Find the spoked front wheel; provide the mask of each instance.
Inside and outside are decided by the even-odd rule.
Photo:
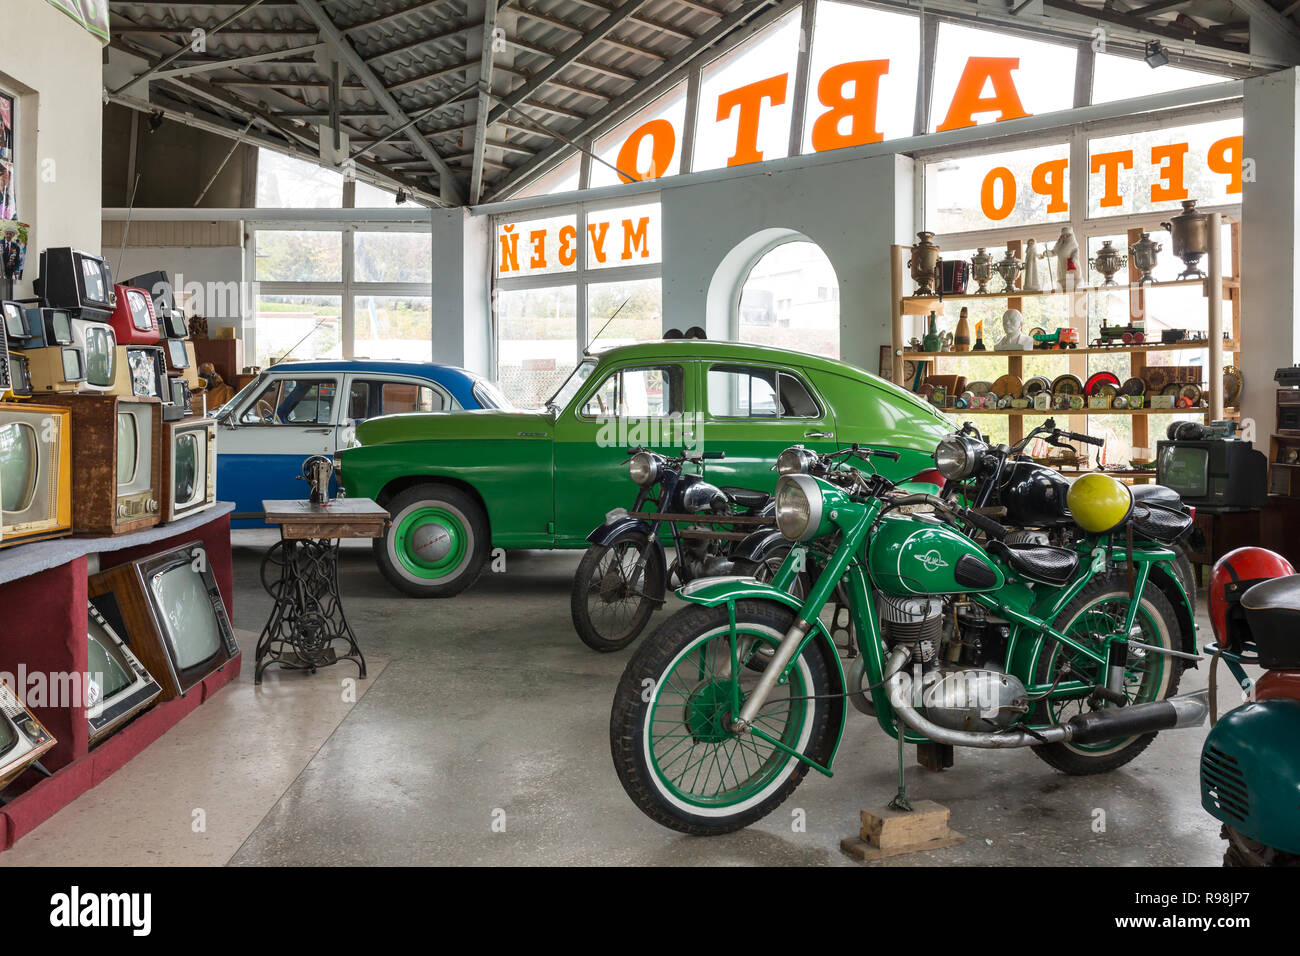
[[[591,545],[582,560],[575,575],[571,598],[571,612],[576,631],[585,644],[597,651],[612,652],[626,647],[641,634],[653,613],[661,605],[665,591],[665,573],[660,549],[651,543],[645,532],[628,531],[618,536],[608,545]]]
[[[727,608],[691,606],[675,613],[633,654],[616,692],[611,715],[611,752],[623,789],[647,816],[668,828],[695,835],[716,835],[742,829],[777,808],[803,780],[809,766],[753,733],[737,734],[730,729],[738,710],[762,677],[762,668],[747,666],[761,651],[777,646],[793,622],[792,610],[770,602],[744,601],[735,605],[737,641],[733,659]],[[829,668],[820,648],[810,644],[796,660],[787,682],[776,687],[754,723],[757,729],[791,749],[822,763],[830,752],[830,703],[821,697],[831,693]]]
[[[1057,618],[1061,632],[1092,648],[1102,650],[1105,635],[1122,632],[1130,602],[1127,578],[1118,572],[1093,580],[1066,607]],[[1070,775],[1086,775],[1110,771],[1131,761],[1153,741],[1155,732],[1120,739],[1087,744],[1061,743],[1033,747],[1035,754],[1052,766]],[[1123,692],[1130,705],[1162,700],[1175,695],[1183,666],[1179,658],[1130,646],[1125,670]],[[1142,594],[1136,618],[1140,642],[1156,647],[1179,650],[1174,641],[1179,629],[1174,609],[1160,589],[1149,582]],[[1036,668],[1035,682],[1051,684],[1068,660],[1073,674],[1096,675],[1098,664],[1064,645],[1046,641]],[[1043,701],[1047,722],[1060,723],[1093,708],[1085,697]]]

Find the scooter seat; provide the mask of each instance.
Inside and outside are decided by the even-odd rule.
[[[990,541],[986,547],[989,552],[1001,558],[1015,571],[1036,581],[1060,586],[1072,579],[1078,567],[1079,555],[1072,550],[1042,545],[1030,542],[1008,544],[1001,541]]]
[[[727,486],[720,489],[730,500],[740,507],[752,510],[760,509],[767,504],[771,496],[763,492],[737,487]]]
[[[1277,669],[1300,669],[1300,573],[1261,582],[1247,589],[1239,600],[1249,628],[1250,638],[1255,645],[1262,667]]]
[[[1180,495],[1172,489],[1158,484],[1138,484],[1131,487],[1132,494],[1135,504],[1156,505],[1162,507],[1181,511],[1183,503]]]

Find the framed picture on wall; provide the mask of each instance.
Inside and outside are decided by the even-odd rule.
[[[4,90],[0,88],[0,220],[12,220],[17,218],[16,200],[14,127],[16,98]]]

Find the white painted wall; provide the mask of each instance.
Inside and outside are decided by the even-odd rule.
[[[1244,137],[1246,155],[1255,162],[1255,181],[1243,183],[1241,268],[1242,274],[1242,334],[1244,347],[1240,359],[1244,381],[1242,416],[1256,422],[1256,446],[1267,452],[1268,439],[1276,423],[1274,372],[1278,367],[1300,362],[1300,279],[1296,255],[1300,240],[1300,187],[1297,183],[1297,164],[1300,159],[1300,70],[1292,68],[1244,81]]]
[[[872,371],[879,368],[879,347],[889,343],[890,323],[889,245],[910,242],[912,230],[913,161],[909,157],[891,154],[682,186],[666,181],[662,193],[663,300],[665,329],[704,324],[711,338],[728,338],[732,297],[757,252],[773,239],[789,233],[808,237],[823,249],[837,273],[840,293],[841,358]],[[788,346],[798,350],[800,343],[792,340]]]
[[[31,225],[27,268],[15,294],[30,297],[37,271],[40,248],[67,245],[98,253],[100,245],[102,104],[101,47],[97,39],[50,4],[36,0],[6,0],[0,35],[0,84],[18,94],[16,135],[19,218]]]
[[[472,216],[465,207],[432,211],[433,362],[456,365],[486,374],[491,372],[491,315],[489,299],[489,216]]]
[[[240,328],[239,291],[242,287],[243,250],[238,247],[127,247],[121,258],[121,267],[117,268],[119,249],[106,250],[118,280],[157,270],[167,271],[177,291],[197,283],[204,293],[200,301],[206,304],[199,310],[209,319],[209,329],[221,326]]]

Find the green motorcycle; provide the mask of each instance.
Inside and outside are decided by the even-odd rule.
[[[1127,486],[1098,474],[1072,485],[1068,510],[1084,532],[1067,548],[1020,540],[995,519],[950,498],[902,491],[870,468],[871,459],[893,453],[856,447],[845,451],[837,469],[818,476],[790,470],[779,479],[776,491],[777,526],[793,545],[770,583],[739,577],[699,579],[677,592],[690,606],[675,613],[633,654],[616,691],[611,714],[611,753],[622,784],[639,808],[658,823],[702,836],[733,831],[764,817],[788,797],[811,769],[830,777],[850,702],[899,741],[900,773],[903,743],[923,745],[946,766],[954,747],[1030,748],[1048,764],[1071,775],[1109,771],[1134,759],[1160,730],[1200,725],[1208,712],[1204,693],[1174,696],[1184,662],[1197,659],[1189,600],[1164,541],[1185,530],[1185,515],[1134,502]],[[951,481],[1000,470],[1011,450],[959,434],[946,437],[935,453],[937,468]],[[846,595],[860,653],[846,674],[821,615],[839,586]],[[804,598],[789,594],[788,584],[807,566],[820,571]]]

